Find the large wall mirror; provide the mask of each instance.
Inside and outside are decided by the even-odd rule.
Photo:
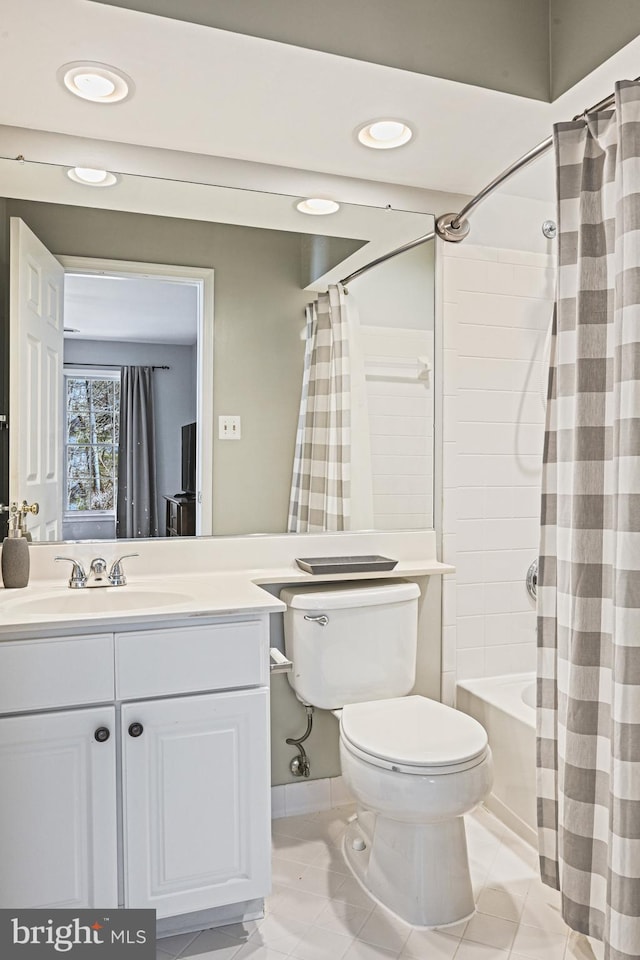
[[[10,336],[5,373],[9,386],[8,496],[12,500],[63,499],[59,519],[28,518],[34,539],[92,540],[141,535],[228,535],[287,532],[310,315],[327,289],[385,253],[430,233],[434,218],[414,212],[344,204],[329,216],[305,215],[296,208],[301,198],[120,174],[112,185],[90,186],[72,181],[65,167],[0,158],[1,273],[10,293]],[[366,272],[348,284],[346,297],[351,361],[351,472],[349,529],[423,529],[433,525],[434,243],[426,242]],[[154,504],[155,530],[147,530],[137,516],[135,530],[117,526],[118,460],[127,457],[135,478],[138,454],[153,435]],[[137,389],[143,398],[137,421],[124,421],[122,390],[135,398]],[[149,412],[136,379],[149,379],[153,404]],[[32,326],[37,319],[56,333],[51,341]],[[143,500],[133,479],[129,495],[140,508]]]

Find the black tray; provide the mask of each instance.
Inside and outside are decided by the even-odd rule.
[[[393,570],[399,561],[378,555],[364,555],[361,556],[325,557],[303,558],[296,558],[296,563],[301,569],[312,574],[334,574],[364,572],[387,571]]]

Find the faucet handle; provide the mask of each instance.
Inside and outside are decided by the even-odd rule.
[[[71,576],[69,580],[69,587],[73,589],[82,588],[86,587],[86,574],[80,562],[71,557],[57,556],[53,559],[57,561],[67,561],[72,563],[73,565]]]
[[[114,561],[109,572],[109,580],[113,586],[121,586],[126,585],[126,579],[122,565],[122,560],[132,557],[138,557],[139,553],[130,553],[122,556]]]

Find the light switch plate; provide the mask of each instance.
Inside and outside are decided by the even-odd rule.
[[[241,439],[241,416],[220,415],[218,418],[219,429],[218,436],[220,440],[237,440]]]

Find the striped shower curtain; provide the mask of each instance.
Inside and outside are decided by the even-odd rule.
[[[640,83],[618,83],[614,108],[555,128],[559,222],[559,263],[557,305],[552,344],[544,456],[538,614],[538,815],[542,880],[561,891],[563,916],[570,927],[604,942],[606,960],[637,960],[640,955]]]
[[[300,411],[297,431],[287,532],[312,532],[348,530],[350,525],[350,378],[347,316],[344,290],[331,285],[326,294],[319,294],[317,301],[307,306],[306,346]]]

